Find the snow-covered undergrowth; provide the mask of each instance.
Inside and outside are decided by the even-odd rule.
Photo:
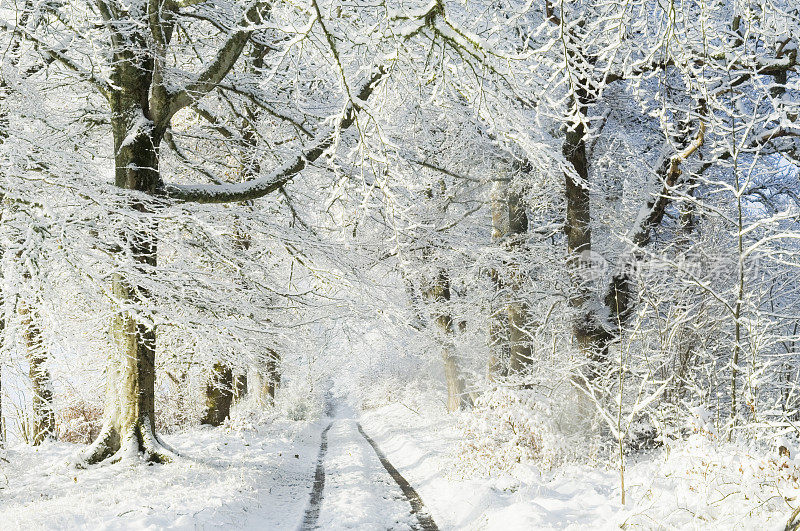
[[[458,467],[468,475],[479,473],[487,475],[500,471],[508,472],[519,463],[535,461],[537,466],[549,469],[562,463],[578,459],[597,456],[598,442],[591,436],[595,431],[581,415],[581,411],[572,405],[564,408],[564,400],[545,396],[533,389],[519,389],[500,386],[479,396],[471,413],[463,417],[462,427],[463,435],[459,443],[461,460]],[[586,427],[582,431],[576,427]]]
[[[440,410],[415,412],[400,403],[367,412],[361,421],[395,465],[417,489],[439,525],[446,529],[615,529],[624,528],[673,529],[783,529],[794,507],[800,502],[800,462],[793,450],[791,458],[780,457],[769,442],[748,445],[724,442],[712,432],[699,431],[683,439],[667,441],[658,449],[628,454],[625,462],[626,505],[621,504],[619,470],[615,461],[571,456],[552,441],[557,436],[535,411],[528,416],[506,418],[517,426],[492,432],[479,429],[489,414],[479,406],[475,411],[449,415]],[[561,452],[556,460],[547,452]],[[533,433],[524,435],[520,431],[533,428]],[[483,432],[485,441],[475,440]],[[516,430],[516,439],[507,437]]]
[[[442,392],[440,383],[424,379],[415,379],[404,381],[398,378],[391,377],[376,382],[359,390],[355,396],[358,396],[357,403],[361,411],[370,411],[382,408],[389,405],[397,404],[411,412],[418,414],[435,415],[446,405],[446,397]]]
[[[195,428],[164,436],[165,440],[182,454],[183,458],[169,465],[121,464],[93,466],[85,470],[76,470],[66,464],[82,445],[48,442],[39,447],[17,445],[7,450],[6,461],[0,460],[0,526],[3,530],[30,529],[159,529],[164,527],[186,529],[220,526],[239,529],[296,529],[302,517],[313,475],[318,447],[319,424],[315,422],[271,419],[270,423],[254,424],[255,418],[249,417],[220,428]]]

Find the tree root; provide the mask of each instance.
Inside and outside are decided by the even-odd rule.
[[[176,451],[158,437],[149,426],[149,422],[141,422],[127,430],[125,435],[121,436],[114,427],[105,426],[93,444],[80,453],[72,464],[77,468],[82,468],[103,462],[114,463],[132,461],[151,463],[166,464],[177,460],[180,456]]]

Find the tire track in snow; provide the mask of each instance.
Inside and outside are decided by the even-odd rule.
[[[357,423],[358,430],[374,450],[382,465],[397,484],[402,491],[404,496],[411,506],[411,512],[417,519],[419,523],[418,529],[425,531],[438,531],[438,527],[433,520],[419,495],[409,483],[389,461],[374,441],[364,431],[360,423]]]
[[[331,421],[326,428],[322,431],[320,447],[311,495],[300,529],[301,531],[314,530],[319,516],[323,495],[325,480],[324,460],[327,452],[327,435],[333,423]]]

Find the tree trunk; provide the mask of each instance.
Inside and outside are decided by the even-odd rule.
[[[597,375],[600,368],[606,361],[609,341],[611,337],[600,317],[592,307],[593,295],[591,273],[591,221],[589,183],[589,169],[587,160],[585,139],[586,131],[582,122],[576,121],[569,126],[563,146],[563,154],[572,169],[565,172],[566,219],[564,228],[567,238],[567,246],[569,266],[574,291],[568,302],[575,313],[573,324],[573,337],[579,348],[589,360],[591,366],[586,377],[592,379]],[[588,99],[585,89],[579,89],[578,102],[580,113],[584,116]]]
[[[466,385],[457,362],[454,350],[451,344],[444,344],[442,353],[444,364],[445,376],[447,384],[447,409],[451,412],[472,407],[472,400],[470,396],[466,391]]]
[[[509,340],[509,329],[507,308],[503,308],[492,312],[490,317],[489,332],[489,346],[490,354],[488,366],[488,375],[490,380],[493,381],[498,378],[504,378],[508,376],[509,370],[510,355]],[[499,279],[497,279],[495,271],[492,278],[499,284]]]
[[[509,284],[511,296],[507,309],[509,326],[508,330],[510,350],[510,360],[509,373],[518,374],[525,372],[532,363],[531,336],[528,331],[530,324],[529,306],[521,292],[524,285],[524,279],[519,270],[519,264],[514,264]],[[517,189],[508,192],[508,209],[509,215],[508,244],[511,251],[524,245],[528,230],[528,220],[521,194]]]
[[[472,406],[472,399],[466,391],[466,384],[459,367],[453,344],[454,331],[452,317],[446,313],[442,312],[434,318],[441,333],[442,350],[447,390],[447,410],[452,412]],[[449,276],[442,270],[424,293],[426,298],[437,304],[443,304],[451,300]]]
[[[103,427],[99,436],[86,454],[86,461],[91,464],[112,456],[115,461],[124,458],[132,458],[142,453],[147,461],[164,462],[170,461],[172,452],[155,435],[155,409],[154,405],[155,372],[154,368],[156,337],[155,330],[137,322],[129,313],[121,311],[113,318],[112,331],[115,347],[109,357],[106,372],[106,395]],[[136,300],[136,296],[121,275],[115,274],[112,287],[114,296],[120,300]]]
[[[234,396],[232,369],[222,364],[218,363],[214,365],[212,376],[206,387],[205,398],[206,405],[204,415],[200,423],[214,426],[220,426],[230,415],[231,406]]]
[[[262,364],[259,368],[254,370],[249,380],[250,384],[250,392],[255,394],[260,405],[266,407],[274,405],[277,388],[279,387],[281,378],[280,371],[280,356],[274,350],[268,350],[267,354],[264,358]]]
[[[275,396],[277,387],[280,385],[281,378],[280,365],[280,357],[278,353],[274,351],[270,351],[266,366],[266,381],[264,389],[265,396],[269,398],[270,403],[274,403]]]
[[[31,442],[34,446],[38,446],[47,439],[55,437],[56,429],[55,415],[53,407],[53,398],[51,377],[46,364],[48,358],[43,342],[40,329],[30,308],[24,301],[19,301],[18,306],[18,311],[22,319],[23,336],[26,348],[26,355],[29,365],[29,375],[33,391],[32,409]]]
[[[494,286],[494,296],[489,325],[489,348],[490,354],[488,366],[488,376],[490,380],[507,377],[508,372],[510,353],[508,331],[509,327],[507,309],[507,305],[504,301],[505,297],[505,286],[499,269],[494,268],[489,271],[489,276]],[[497,245],[503,245],[508,231],[507,185],[499,181],[494,183],[491,195],[492,233],[492,241]]]
[[[106,372],[107,381],[103,428],[97,439],[83,456],[87,465],[110,457],[115,460],[143,455],[144,460],[163,463],[171,460],[175,453],[159,439],[155,432],[155,369],[156,329],[139,321],[129,308],[146,307],[148,291],[122,271],[112,276],[112,292],[119,308],[112,322],[112,332],[115,348],[109,357]],[[153,67],[135,65],[136,58],[121,55],[111,78],[116,89],[111,95],[112,125],[115,153],[115,184],[121,188],[155,197],[162,187],[159,171],[159,148],[164,132],[153,123],[148,102]],[[122,238],[134,260],[136,275],[148,276],[157,264],[157,223],[146,221],[152,206],[134,196],[128,200],[131,208],[139,213],[144,221],[123,233]]]

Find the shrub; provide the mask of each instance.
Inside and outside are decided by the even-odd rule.
[[[474,410],[464,415],[463,434],[460,450],[462,472],[469,474],[493,475],[499,472],[509,472],[519,464],[533,464],[549,469],[567,460],[592,457],[597,454],[597,442],[591,435],[596,431],[587,423],[588,417],[573,400],[546,396],[534,389],[523,389],[511,387],[499,387],[482,395],[477,399]]]
[[[103,408],[80,399],[74,399],[57,411],[57,436],[60,441],[82,444],[90,444],[99,435],[102,425]]]

